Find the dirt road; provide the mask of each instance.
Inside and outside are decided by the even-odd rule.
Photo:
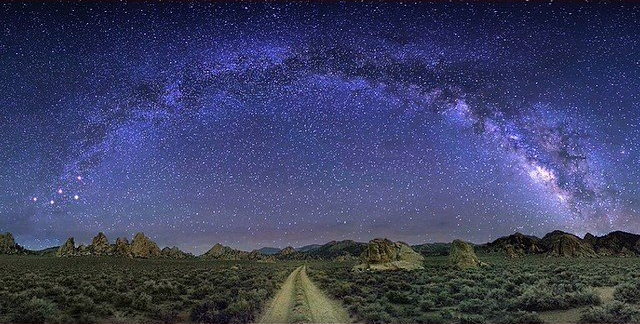
[[[306,266],[300,266],[293,271],[287,278],[260,320],[261,323],[351,323],[352,321],[347,312],[338,302],[327,297],[308,277],[306,271]]]

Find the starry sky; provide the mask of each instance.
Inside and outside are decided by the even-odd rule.
[[[538,235],[554,230],[600,234],[619,229],[640,233],[640,37],[637,33],[640,3],[540,2],[528,3],[296,2],[211,2],[10,3],[0,5],[0,231],[11,231],[20,243],[34,249],[60,244],[69,235],[84,243],[101,230],[112,240],[143,231],[161,245],[174,245],[199,254],[217,242],[245,249],[327,242],[336,239],[366,240],[381,236],[413,243],[444,241],[460,238],[481,243],[516,231]]]

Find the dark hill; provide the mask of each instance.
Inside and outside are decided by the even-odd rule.
[[[411,248],[415,251],[425,256],[447,256],[451,247],[451,243],[424,243],[426,244],[412,245]]]
[[[510,257],[516,257],[528,254],[537,254],[544,253],[545,249],[540,238],[533,236],[526,235],[517,232],[507,236],[501,237],[492,242],[486,244],[485,250],[490,251],[499,251],[503,252]]]
[[[585,235],[584,241],[589,243],[599,255],[636,255],[640,254],[640,235],[621,231],[615,231],[601,237],[597,237],[590,234]]]
[[[296,249],[296,250],[302,252],[306,252],[317,249],[318,248],[322,246],[321,244],[309,244],[311,245],[307,245],[297,248]]]

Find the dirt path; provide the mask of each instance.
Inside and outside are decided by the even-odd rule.
[[[278,292],[263,316],[262,317],[259,322],[262,323],[287,323],[288,321],[290,311],[293,306],[295,289],[295,281],[300,271],[301,267],[298,267],[289,275]]]
[[[286,279],[281,289],[277,294],[259,322],[263,323],[351,323],[352,321],[347,312],[338,302],[330,299],[308,278],[306,271],[306,266],[300,266],[293,271]]]

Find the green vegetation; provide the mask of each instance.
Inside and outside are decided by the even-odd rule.
[[[627,322],[640,320],[638,305],[640,298],[640,263],[637,258],[548,258],[537,256],[514,259],[480,256],[491,265],[486,267],[461,269],[449,266],[444,257],[431,257],[425,260],[425,270],[380,272],[368,271],[351,271],[350,264],[337,262],[314,263],[309,266],[309,276],[323,289],[343,302],[345,306],[357,320],[371,323],[394,322],[421,323],[478,323],[482,322],[505,323],[542,323],[545,313],[552,311],[561,315],[563,310],[575,312],[577,309],[582,316],[574,319],[586,322]],[[604,288],[615,286],[614,301],[607,301],[601,292]],[[564,322],[572,320],[565,316]]]
[[[425,270],[403,271],[352,271],[356,261],[307,261],[307,272],[316,285],[341,302],[357,321],[373,323],[409,322],[414,323],[539,323],[545,321],[556,322],[611,323],[640,322],[640,263],[638,258],[603,257],[599,258],[547,258],[540,256],[510,259],[503,257],[480,255],[489,265],[477,268],[458,268],[450,266],[446,257],[430,257],[425,260]],[[304,261],[281,261],[274,263],[239,261],[135,259],[100,257],[55,258],[31,256],[0,256],[0,322],[40,323],[45,322],[61,322],[162,323],[185,322],[245,323],[256,321],[287,276]],[[306,323],[311,306],[297,283],[293,298],[293,317],[297,321]]]
[[[136,260],[121,258],[96,257],[56,258],[21,256],[0,256],[0,322],[40,323],[45,322],[111,322],[116,323],[139,322],[153,322],[160,323],[183,322],[245,323],[254,321],[261,311],[264,304],[268,302],[284,279],[300,262],[263,263],[243,261],[161,260]]]

